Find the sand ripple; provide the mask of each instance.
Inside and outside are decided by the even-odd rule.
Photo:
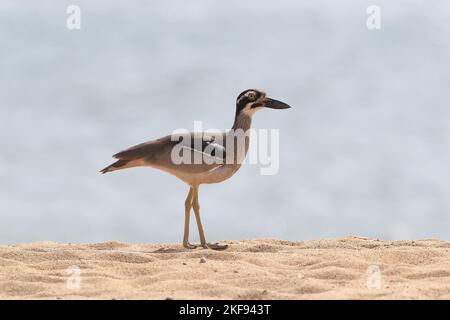
[[[0,246],[0,299],[162,299],[169,298],[178,299],[349,299],[450,299],[450,242],[436,240],[404,241],[379,241],[375,239],[354,237],[297,242],[269,239],[229,241],[230,249],[221,252],[199,249],[189,251],[176,244],[129,244],[117,242],[78,245],[43,242],[10,246]],[[377,282],[367,282],[374,277],[373,268],[381,273],[376,275]]]

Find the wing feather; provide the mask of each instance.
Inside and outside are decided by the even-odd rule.
[[[151,157],[153,155],[164,148],[168,146],[175,145],[178,141],[171,141],[170,136],[168,136],[155,140],[145,142],[134,146],[120,152],[112,156],[115,158],[122,160],[133,160]]]
[[[113,155],[114,158],[121,160],[132,160],[153,158],[159,154],[171,151],[173,147],[186,137],[180,136],[178,140],[173,140],[171,135],[155,140],[148,141],[134,146]],[[189,149],[193,152],[201,152],[206,157],[220,158],[225,159],[226,155],[224,146],[222,141],[217,141],[214,135],[190,133],[191,139],[191,144],[184,147]],[[196,143],[195,139],[202,139],[201,143]]]

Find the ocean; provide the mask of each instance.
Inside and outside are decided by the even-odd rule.
[[[369,1],[249,1],[86,1],[24,1],[2,0],[0,23],[0,244],[48,240],[77,243],[114,240],[128,242],[181,242],[184,219],[184,201],[189,187],[169,174],[148,168],[138,168],[102,175],[97,172],[113,161],[112,154],[139,143],[164,136],[179,128],[193,129],[194,121],[202,121],[204,128],[229,129],[233,122],[236,96],[246,88],[258,88],[293,107],[288,110],[262,110],[253,117],[254,129],[279,129],[279,169],[276,175],[261,175],[259,164],[245,164],[234,177],[222,183],[200,186],[200,204],[206,235],[208,240],[267,238],[295,240],[354,235],[388,239],[450,238],[450,3],[446,1],[376,1],[380,9],[380,29],[367,29]],[[80,7],[80,30],[67,29],[67,7],[74,4]],[[191,222],[192,242],[197,239],[194,218]]]

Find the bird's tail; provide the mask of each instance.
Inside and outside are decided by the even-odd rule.
[[[129,160],[119,160],[117,161],[103,169],[98,172],[101,172],[103,174],[113,171],[127,168],[128,167],[127,164],[131,161]]]

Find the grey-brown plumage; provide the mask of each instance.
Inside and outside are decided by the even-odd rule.
[[[188,242],[190,209],[194,209],[202,247],[220,250],[228,247],[223,245],[206,243],[200,217],[198,199],[198,189],[200,184],[217,183],[230,178],[240,167],[247,153],[249,145],[248,129],[250,129],[253,113],[263,108],[281,109],[290,108],[287,104],[273,99],[267,98],[265,93],[254,89],[247,89],[239,95],[236,102],[236,114],[232,130],[216,134],[208,133],[190,133],[182,135],[170,135],[154,140],[139,144],[113,155],[118,160],[99,172],[103,173],[135,167],[152,167],[170,173],[190,185],[190,190],[185,202],[185,223],[183,245],[188,248],[198,247]],[[192,159],[198,156],[202,159],[207,159],[199,163],[180,163],[174,160],[173,149],[180,146]],[[243,143],[238,143],[238,138],[235,133],[240,131],[245,133]]]

